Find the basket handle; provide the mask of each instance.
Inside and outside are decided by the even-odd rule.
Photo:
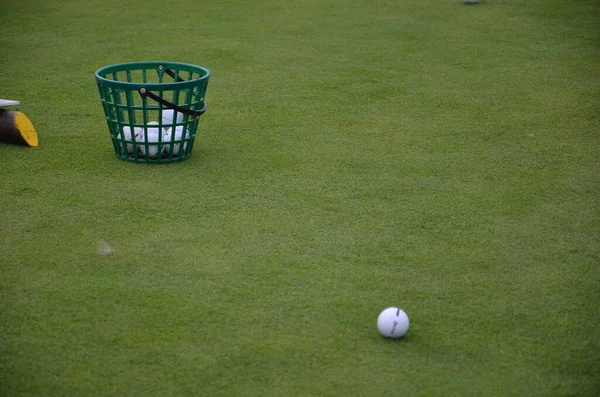
[[[207,105],[205,100],[201,109],[197,110],[182,107],[168,101],[148,90],[145,86],[140,86],[138,91],[142,97],[148,97],[168,108],[188,115],[197,117],[202,115],[207,109]]]
[[[166,73],[172,78],[178,82],[181,82],[186,81],[180,77],[174,72],[170,69],[166,69],[165,72]],[[161,66],[158,68],[162,70],[164,68]]]

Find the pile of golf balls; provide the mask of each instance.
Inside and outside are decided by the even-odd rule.
[[[122,126],[123,139],[126,143],[126,147],[128,154],[134,154],[134,148],[133,141],[143,155],[152,158],[156,158],[164,153],[168,155],[171,153],[171,145],[173,155],[177,156],[187,149],[188,142],[180,142],[185,138],[189,137],[189,133],[183,125],[176,125],[183,123],[184,115],[169,109],[162,112],[162,130],[158,121],[152,121],[148,123],[146,128],[135,126],[132,132],[131,126]],[[170,125],[172,127],[163,127]]]

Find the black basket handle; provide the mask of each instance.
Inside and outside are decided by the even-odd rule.
[[[165,72],[167,74],[172,78],[178,82],[181,82],[186,81],[180,77],[174,72],[170,69],[166,69]],[[163,69],[162,65],[158,67],[161,71]]]
[[[148,97],[168,108],[191,116],[201,116],[207,109],[207,105],[205,100],[201,109],[197,110],[182,107],[168,101],[148,90],[145,86],[140,86],[138,92],[144,97]]]
[[[192,116],[200,117],[207,109],[207,104],[204,100],[202,109],[198,110],[188,109],[172,103],[155,94],[147,89],[147,88],[143,86],[138,89],[138,92],[144,97],[149,97],[155,101],[170,109]],[[173,70],[169,69],[164,70],[164,68],[161,64],[158,69],[165,72],[172,78],[178,82],[186,81],[178,76]]]

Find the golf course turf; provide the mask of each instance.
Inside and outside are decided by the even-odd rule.
[[[0,143],[0,396],[11,396],[487,396],[596,397],[600,392],[600,7],[598,0],[484,0],[468,7],[460,0],[157,1],[21,0],[2,3],[0,49],[0,98],[17,100],[39,135],[38,148]],[[211,72],[206,95],[208,110],[201,118],[191,158],[175,164],[137,164],[119,160],[114,153],[93,72],[107,65],[142,61],[174,61],[203,66]],[[401,307],[411,319],[407,335],[397,341],[381,337],[376,326],[378,314],[388,306]]]

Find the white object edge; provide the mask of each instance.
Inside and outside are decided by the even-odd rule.
[[[19,101],[3,99],[0,99],[0,107],[8,107],[20,105],[20,103]]]

